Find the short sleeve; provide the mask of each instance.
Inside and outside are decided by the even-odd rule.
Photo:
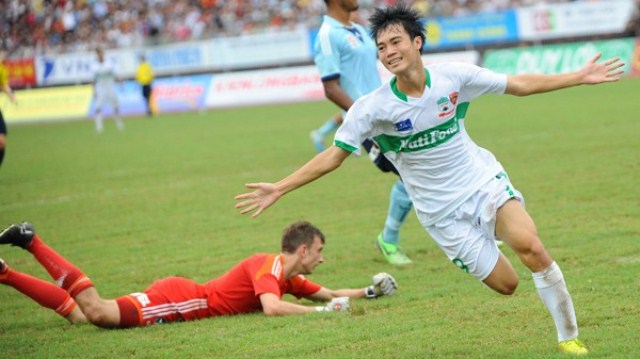
[[[314,61],[320,73],[320,77],[324,81],[330,80],[339,77],[341,69],[340,64],[340,51],[339,44],[337,44],[331,36],[330,27],[324,25],[319,32],[315,41],[314,50],[315,54]]]
[[[358,99],[352,106],[347,113],[344,121],[337,131],[334,140],[334,145],[352,153],[358,156],[361,154],[360,144],[367,138],[372,137],[372,130],[373,126],[370,113],[367,109],[367,105],[363,100],[368,97],[366,95],[365,97]]]
[[[293,295],[298,298],[307,297],[312,295],[317,292],[321,289],[320,285],[315,283],[308,280],[302,275],[297,275],[289,280],[289,288],[288,293]]]
[[[478,97],[488,93],[499,94],[504,94],[507,83],[507,75],[497,73],[485,68],[470,64],[460,63],[455,63],[451,65],[456,67],[456,73],[459,74],[462,85],[459,102],[468,102]]]
[[[265,260],[260,263],[259,262],[255,265],[248,266],[245,270],[247,270],[252,282],[255,296],[258,296],[264,293],[271,293],[277,295],[280,299],[284,293],[277,276],[272,271],[274,261],[278,259],[273,256],[265,257]]]

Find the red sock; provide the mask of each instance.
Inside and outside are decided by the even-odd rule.
[[[48,272],[58,285],[67,291],[73,297],[84,290],[94,286],[89,278],[78,268],[69,262],[54,250],[46,245],[37,235],[34,235],[31,245],[27,248]]]
[[[66,291],[53,284],[23,273],[7,268],[6,272],[0,273],[0,283],[10,286],[32,299],[42,306],[53,310],[63,317],[69,315],[76,305],[75,302]]]

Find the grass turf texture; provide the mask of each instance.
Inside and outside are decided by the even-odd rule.
[[[0,286],[0,351],[4,357],[37,358],[193,358],[208,357],[313,358],[317,357],[344,358],[504,357],[539,358],[563,357],[555,352],[556,333],[551,319],[539,299],[529,273],[509,249],[505,250],[521,277],[520,287],[511,298],[495,294],[448,262],[411,214],[401,233],[402,245],[415,263],[408,268],[392,268],[374,248],[374,241],[383,224],[393,175],[382,175],[364,158],[350,158],[337,172],[290,194],[256,220],[243,217],[234,209],[234,195],[245,191],[244,182],[278,180],[315,155],[307,133],[336,112],[332,105],[325,102],[178,114],[127,120],[125,132],[118,134],[113,123],[107,121],[105,134],[96,135],[91,121],[33,125],[11,126],[5,162],[0,170],[0,225],[27,219],[33,222],[44,240],[86,272],[106,299],[145,289],[154,279],[179,274],[204,283],[254,252],[277,252],[282,228],[294,220],[307,219],[322,228],[327,236],[325,263],[309,278],[332,288],[366,286],[374,273],[387,270],[397,278],[400,288],[396,296],[370,301],[354,301],[350,312],[271,318],[256,314],[128,330],[104,330],[87,325],[75,327],[8,287]],[[640,173],[640,150],[637,96],[640,80],[626,80],[619,83],[593,87],[583,87],[527,98],[487,96],[473,102],[467,117],[467,129],[478,144],[493,151],[506,168],[515,186],[523,192],[544,243],[563,271],[574,301],[583,339],[594,357],[638,357],[638,315],[640,210],[637,183]],[[47,274],[26,251],[2,245],[0,255],[15,269],[48,279]]]

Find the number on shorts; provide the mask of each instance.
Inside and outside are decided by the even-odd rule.
[[[468,268],[461,259],[457,258],[456,258],[452,260],[452,262],[466,273],[469,273],[469,269]]]
[[[130,295],[138,300],[142,307],[145,307],[151,303],[147,295],[143,293],[132,293]]]

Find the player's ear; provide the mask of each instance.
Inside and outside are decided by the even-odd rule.
[[[304,244],[302,244],[298,247],[297,252],[297,253],[300,258],[302,258],[306,257],[308,249],[306,245]]]
[[[421,36],[416,36],[413,40],[414,47],[419,51],[422,49],[423,43],[422,43],[423,41]]]

